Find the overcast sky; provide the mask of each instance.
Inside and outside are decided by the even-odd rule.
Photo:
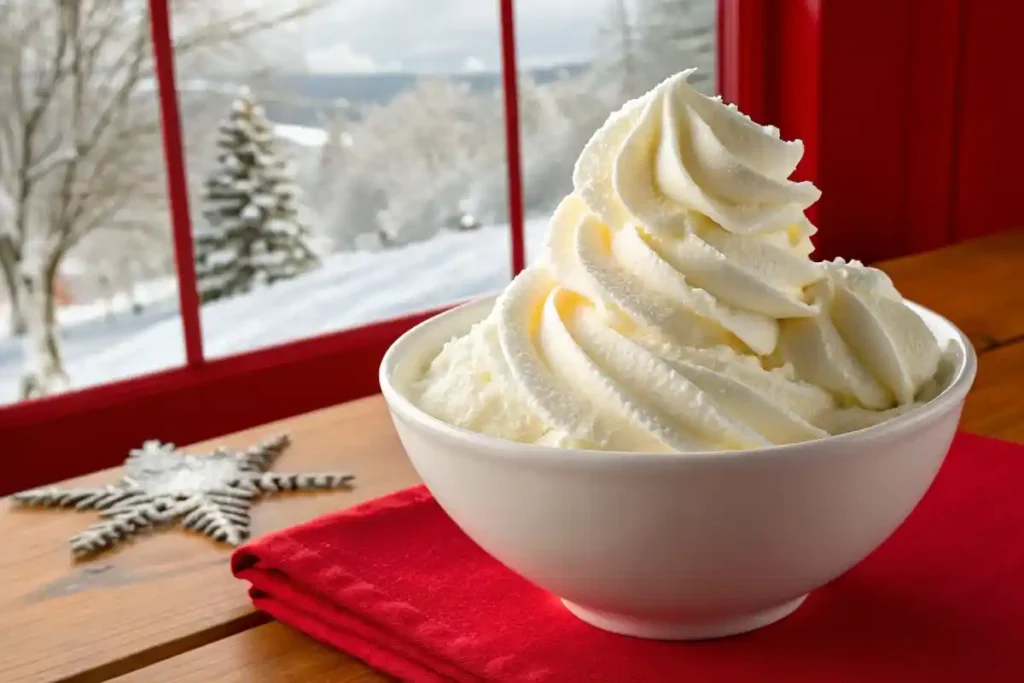
[[[322,72],[368,72],[384,70],[435,71],[496,70],[500,64],[498,0],[336,0],[335,4],[295,27],[295,34],[305,47],[305,61],[310,69]],[[520,62],[528,66],[554,64],[585,60],[593,57],[597,44],[597,29],[610,0],[516,0],[517,35]]]

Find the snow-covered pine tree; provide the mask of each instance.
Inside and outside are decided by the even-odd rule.
[[[195,237],[196,276],[201,300],[205,303],[247,292],[258,286],[292,278],[320,266],[320,239],[306,221],[292,170],[275,152],[273,134],[268,119],[246,90],[234,101],[229,117],[220,125],[218,139],[218,167],[205,182],[203,221],[198,221]]]

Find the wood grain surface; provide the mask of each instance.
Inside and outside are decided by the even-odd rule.
[[[902,258],[878,265],[889,274],[904,297],[927,307],[947,317],[965,332],[979,352],[1010,343],[1024,340],[1024,230],[1014,230],[986,238],[966,242],[931,252]]]
[[[62,680],[102,681],[255,626],[268,620],[253,611],[243,583],[234,579],[226,567],[231,548],[216,545],[206,537],[176,529],[160,531],[89,562],[73,564],[66,539],[92,522],[96,512],[15,509],[5,501],[0,507],[0,538],[5,542],[0,557],[0,676],[2,683],[38,683]],[[212,445],[246,446],[275,433],[288,432],[294,443],[276,462],[275,471],[342,470],[357,474],[356,488],[349,492],[291,493],[267,498],[253,506],[253,534],[260,535],[414,484],[419,479],[402,451],[380,398],[369,398],[244,432],[186,449],[198,452]],[[116,481],[117,471],[106,471],[71,481],[67,485],[94,485]]]
[[[330,648],[284,625],[275,622],[259,626],[115,679],[116,683],[316,683],[384,683],[395,680],[371,669],[357,660]]]
[[[88,563],[72,563],[65,539],[90,523],[96,513],[16,510],[0,504],[0,645],[0,682],[13,683],[117,681],[165,683],[269,682],[276,681],[363,683],[389,680],[349,657],[323,646],[253,611],[243,583],[232,578],[226,564],[231,550],[177,529],[159,532]],[[980,354],[979,375],[964,412],[963,429],[1024,443],[1024,254],[1024,232],[1018,231],[881,265],[906,296],[948,317],[969,334]],[[287,494],[258,503],[253,510],[254,534],[266,533],[415,483],[419,480],[397,441],[381,397],[370,398],[239,433],[185,450],[201,451],[214,444],[246,446],[273,433],[290,432],[294,443],[274,467],[280,471],[341,469],[356,473],[358,486],[351,492]],[[67,485],[93,485],[116,481],[116,469],[76,480]]]

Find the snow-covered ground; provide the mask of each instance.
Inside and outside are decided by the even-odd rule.
[[[327,139],[327,135],[326,131],[320,128],[300,125],[275,123],[273,126],[273,131],[276,136],[283,138],[302,146],[311,147],[319,147],[323,145]]]
[[[345,329],[501,289],[509,278],[508,226],[500,225],[462,233],[444,232],[431,240],[385,251],[332,254],[321,268],[305,276],[241,297],[202,307],[203,346],[208,357],[214,358]],[[149,303],[138,316],[116,301],[112,317],[106,304],[66,309],[61,315],[63,350],[73,388],[81,388],[182,365],[185,359],[174,283],[162,281],[141,289]],[[20,340],[0,337],[0,403],[16,402],[21,360]],[[526,221],[527,257],[531,262],[540,252],[548,219],[543,217]]]

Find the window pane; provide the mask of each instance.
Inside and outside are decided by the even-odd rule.
[[[705,94],[715,92],[715,58],[716,0],[520,0],[516,3],[518,44],[520,56],[520,101],[525,209],[528,223],[527,258],[530,263],[538,257],[543,244],[544,219],[572,188],[572,169],[582,147],[610,114],[628,100],[643,94],[668,76],[691,67],[699,68],[689,81]]]
[[[245,9],[269,28],[259,32],[231,31],[237,38],[220,52],[217,65],[192,57],[179,61],[179,84],[185,115],[198,285],[203,300],[202,319],[205,353],[214,357],[349,328],[498,290],[508,281],[510,266],[503,108],[500,88],[498,3],[426,3],[421,0],[309,3],[294,16],[296,3],[246,2]],[[218,20],[240,23],[223,9]]]
[[[152,78],[152,57],[146,3],[61,3],[15,0],[0,5],[0,237],[0,404],[123,379],[181,364],[184,356],[178,305],[157,99]]]

